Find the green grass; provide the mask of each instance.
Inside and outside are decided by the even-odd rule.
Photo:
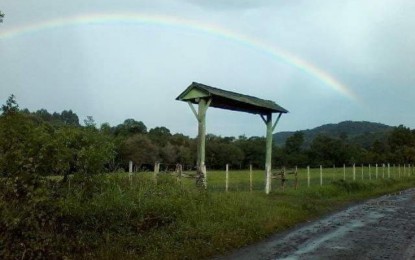
[[[330,212],[350,202],[415,186],[415,178],[409,177],[399,179],[383,179],[352,182],[350,177],[351,169],[347,181],[342,181],[343,169],[335,170],[330,174],[328,170],[322,188],[319,184],[319,169],[312,169],[312,186],[307,188],[306,170],[300,169],[300,189],[293,189],[291,175],[284,193],[278,185],[278,180],[273,180],[273,193],[264,195],[264,171],[253,171],[254,190],[249,192],[249,171],[230,171],[230,192],[225,192],[225,171],[208,171],[208,191],[196,189],[192,178],[183,178],[179,183],[175,177],[165,174],[159,174],[156,185],[152,173],[135,173],[130,181],[127,174],[114,174],[100,175],[88,183],[76,177],[72,179],[70,188],[68,183],[56,185],[56,181],[49,181],[47,205],[54,209],[48,211],[51,217],[40,223],[32,221],[41,228],[31,228],[28,237],[33,239],[15,240],[14,244],[24,243],[26,248],[32,248],[46,252],[53,252],[61,257],[93,259],[198,259],[211,257],[265,238],[269,235]],[[14,224],[22,215],[25,209],[29,211],[27,216],[43,214],[44,207],[23,207],[21,202],[13,204],[6,200],[6,196],[2,196],[0,200],[4,222],[8,223],[6,231],[0,234],[0,240],[11,236],[8,232],[15,232],[16,228],[27,229],[28,225],[18,225]],[[22,258],[22,251],[20,247],[12,256]],[[4,252],[4,248],[0,247],[0,252]]]

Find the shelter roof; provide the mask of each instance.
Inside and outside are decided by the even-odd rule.
[[[199,98],[210,98],[211,100],[210,106],[229,110],[245,112],[264,115],[271,113],[287,113],[288,111],[274,102],[275,101],[266,100],[251,96],[237,93],[205,85],[194,81],[189,87],[176,98],[176,100],[190,102],[197,105]]]

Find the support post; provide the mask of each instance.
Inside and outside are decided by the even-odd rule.
[[[376,175],[376,179],[378,179],[378,164],[376,164],[375,166],[376,168],[376,172],[375,170]]]
[[[273,137],[272,134],[282,114],[280,113],[274,125],[273,126],[272,119],[272,113],[268,113],[270,114],[267,114],[265,120],[264,120],[266,124],[266,154],[265,167],[266,177],[265,194],[269,194],[271,190],[271,182],[272,178],[271,174],[272,166],[272,145],[273,145],[272,141]],[[263,115],[262,118],[264,119]]]
[[[308,187],[310,187],[310,166],[307,166],[307,179]]]
[[[382,177],[384,180],[385,176],[385,165],[383,162],[382,167]]]
[[[204,188],[207,189],[207,174],[205,162],[205,154],[206,132],[206,112],[211,102],[211,99],[205,100],[207,99],[202,98],[196,101],[198,102],[198,112],[195,111],[197,110],[193,107],[192,103],[188,102],[188,103],[198,122],[198,131],[197,154],[197,170],[196,185],[203,185]]]
[[[323,169],[321,164],[320,166],[320,186],[324,185],[323,184]]]

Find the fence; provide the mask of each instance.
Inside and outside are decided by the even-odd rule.
[[[343,180],[360,182],[361,181],[375,181],[381,179],[399,179],[409,177],[414,175],[414,169],[413,165],[409,164],[398,165],[386,163],[381,164],[367,165],[348,165],[344,164],[340,166],[325,167],[321,166],[313,168],[312,167],[300,168],[296,167],[276,169],[272,171],[273,175],[272,180],[272,190],[284,191],[286,189],[294,189],[315,186],[321,186],[329,184],[333,181]],[[252,165],[246,170],[232,170],[229,165],[225,165],[223,170],[208,171],[207,175],[208,191],[257,191],[264,190],[265,186],[265,169],[253,169]],[[191,167],[187,167],[185,171],[182,165],[176,163],[175,168],[170,167],[171,171],[160,172],[160,163],[155,163],[153,174],[154,181],[157,183],[157,179],[159,175],[166,175],[175,176],[178,182],[182,182],[190,185],[195,183],[196,173]],[[132,163],[130,163],[129,171],[130,181],[132,176]]]

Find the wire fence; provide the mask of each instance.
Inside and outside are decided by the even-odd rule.
[[[271,188],[275,191],[283,191],[287,189],[297,189],[310,187],[327,185],[333,182],[342,180],[346,181],[367,182],[385,179],[400,179],[414,176],[414,167],[410,164],[396,164],[382,163],[383,164],[353,165],[348,165],[344,164],[340,166],[335,165],[330,167],[325,166],[300,168],[297,167],[273,169],[272,174]],[[265,169],[255,169],[251,166],[247,169],[231,169],[230,165],[225,165],[222,170],[208,170],[206,176],[208,191],[225,191],[229,192],[236,191],[255,191],[264,190],[265,186]],[[191,165],[167,164],[155,163],[152,173],[155,183],[160,175],[166,175],[174,177],[177,181],[187,185],[191,185],[195,183],[196,177],[196,167]],[[129,175],[131,179],[134,167],[130,161],[129,170]]]

